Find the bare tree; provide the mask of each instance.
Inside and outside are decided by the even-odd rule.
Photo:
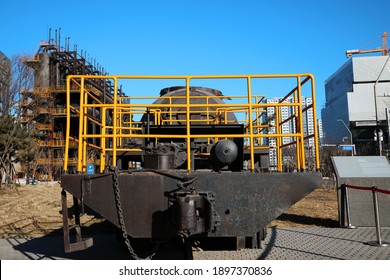
[[[31,57],[24,55],[14,55],[11,60],[10,72],[8,84],[9,84],[9,90],[4,93],[3,100],[3,109],[2,114],[0,117],[0,174],[2,178],[0,182],[3,181],[7,184],[13,181],[13,163],[25,160],[30,160],[32,156],[32,151],[33,141],[31,136],[32,132],[28,128],[28,124],[24,125],[21,124],[21,103],[24,97],[22,92],[31,92],[33,87],[33,71],[23,62]]]
[[[31,56],[27,55],[14,55],[11,59],[10,73],[9,78],[9,89],[8,93],[4,97],[4,102],[3,106],[4,108],[3,115],[6,115],[14,117],[19,117],[21,112],[21,102],[23,97],[22,93],[33,89],[34,81],[34,74],[32,69],[25,64],[25,61],[31,60]]]

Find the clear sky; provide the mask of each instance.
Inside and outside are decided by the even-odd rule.
[[[324,81],[347,61],[345,51],[349,49],[371,49],[381,46],[381,36],[385,31],[390,32],[389,5],[388,0],[340,0],[314,1],[305,0],[297,1],[281,0],[277,1],[245,0],[157,0],[153,1],[113,0],[54,1],[2,0],[0,6],[1,24],[0,50],[10,57],[14,54],[34,54],[40,42],[48,39],[48,29],[52,29],[51,34],[54,39],[55,29],[61,28],[61,44],[69,36],[71,46],[77,44],[79,50],[84,50],[111,74],[178,75],[249,74],[288,73],[311,73],[315,76],[318,102],[317,109],[323,107],[325,103]]]

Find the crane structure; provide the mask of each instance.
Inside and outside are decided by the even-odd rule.
[[[387,37],[388,33],[386,32],[384,32],[381,37],[382,37],[382,48],[371,49],[367,50],[361,50],[357,49],[353,50],[347,50],[346,52],[346,56],[347,58],[355,54],[365,54],[370,53],[381,52],[382,54],[382,56],[388,56],[389,54],[389,48],[387,42]]]

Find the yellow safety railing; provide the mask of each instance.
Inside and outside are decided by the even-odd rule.
[[[77,142],[77,172],[86,172],[87,163],[92,154],[100,156],[100,169],[102,173],[107,165],[115,165],[118,152],[142,152],[142,148],[130,148],[123,145],[125,139],[133,138],[172,139],[185,139],[187,151],[187,170],[191,170],[191,157],[190,148],[191,139],[198,138],[213,139],[217,140],[223,138],[242,138],[244,142],[244,149],[249,151],[249,163],[252,170],[255,166],[254,158],[255,150],[266,149],[275,149],[277,157],[277,171],[283,171],[283,151],[288,148],[295,150],[296,167],[300,171],[307,170],[306,161],[308,155],[304,144],[310,139],[314,139],[314,167],[319,170],[318,134],[316,122],[316,106],[314,77],[310,74],[270,74],[266,75],[229,75],[207,76],[99,76],[71,75],[67,77],[67,105],[66,109],[67,119],[64,162],[64,170],[68,170],[70,143]],[[123,80],[130,84],[132,80],[142,81],[157,80],[173,80],[172,84],[176,84],[179,79],[185,86],[185,95],[175,96],[162,96],[158,97],[146,96],[127,97],[118,95],[118,82]],[[244,93],[225,96],[207,96],[191,94],[191,86],[198,85],[201,80],[214,80],[220,82],[233,79],[243,81],[246,89]],[[253,94],[253,84],[262,79],[291,79],[294,83],[292,88],[279,102],[269,103],[264,102],[266,96]],[[207,135],[191,134],[190,126],[196,124],[227,124],[232,122],[244,124],[244,134],[219,134]],[[141,117],[148,113],[152,122],[158,125],[173,125],[180,124],[184,126],[186,133],[178,135],[154,134],[142,133]],[[109,79],[113,85],[113,92],[107,99],[104,94],[97,94],[96,89],[89,86],[89,79]],[[313,116],[313,133],[306,136],[303,127],[303,115],[310,110]],[[303,107],[302,103],[304,90],[306,96],[313,100],[309,106]],[[288,107],[293,114],[287,119],[282,116],[282,108]],[[282,128],[288,122],[293,129],[287,133]],[[273,112],[271,121],[263,121],[268,112]],[[202,114],[201,120],[192,118],[192,114]],[[269,145],[271,139],[275,139],[275,145]],[[235,114],[236,119],[229,118],[229,114]],[[158,99],[163,99],[164,102],[152,103]],[[212,100],[220,99],[224,101],[213,103]],[[78,116],[78,122],[74,122],[74,116]],[[79,104],[75,105],[74,100],[79,100]],[[91,131],[91,126],[96,127]]]

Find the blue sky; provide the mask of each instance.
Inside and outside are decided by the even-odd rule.
[[[47,40],[49,27],[53,38],[55,30],[61,28],[62,46],[66,37],[70,37],[71,47],[75,44],[107,69],[110,74],[180,75],[245,74],[281,73],[313,73],[316,79],[317,109],[323,107],[325,103],[324,81],[346,62],[345,51],[349,49],[371,49],[381,46],[381,34],[386,31],[390,33],[389,4],[385,0],[354,0],[300,1],[216,0],[181,1],[177,0],[136,1],[114,0],[110,1],[90,0],[69,2],[53,1],[3,0],[0,6],[2,18],[0,50],[10,57],[14,54],[34,53],[41,40]]]

